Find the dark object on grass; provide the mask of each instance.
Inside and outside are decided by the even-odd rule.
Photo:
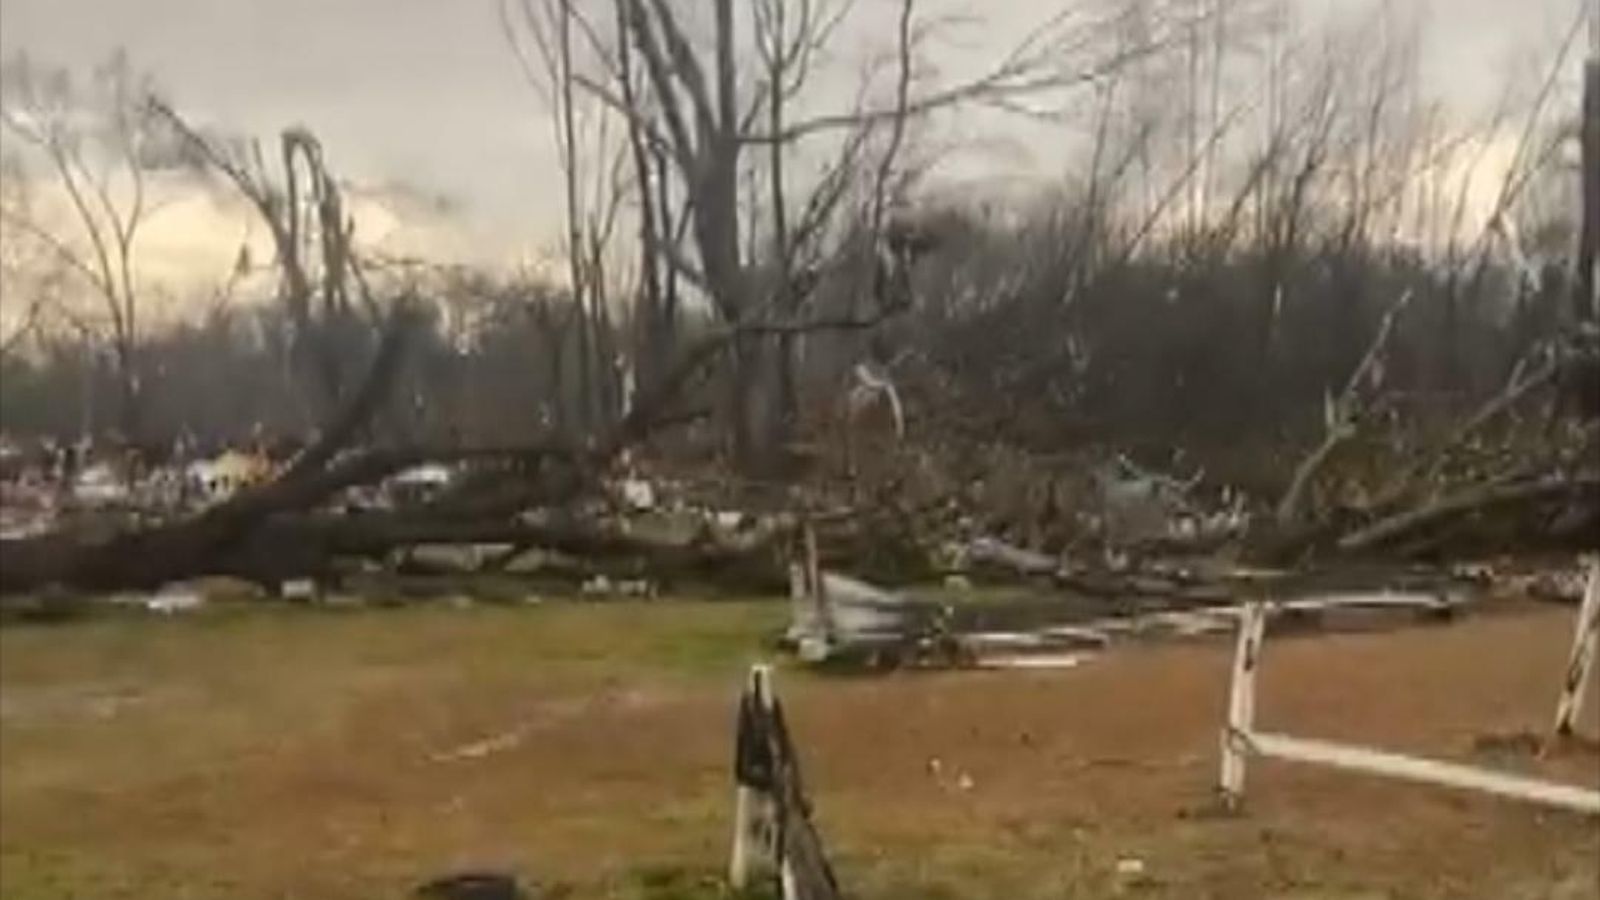
[[[444,876],[421,885],[413,893],[414,900],[535,900],[534,896],[520,888],[514,877],[498,873],[480,872],[470,872]]]
[[[740,697],[737,716],[734,767],[735,783],[767,795],[772,800],[773,832],[767,837],[774,870],[785,871],[792,882],[784,887],[782,896],[796,900],[840,900],[842,893],[820,836],[812,820],[812,807],[803,785],[798,757],[785,722],[781,704],[769,694],[765,699],[755,681]]]

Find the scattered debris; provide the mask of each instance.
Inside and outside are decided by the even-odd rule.
[[[842,661],[864,662],[875,668],[931,663],[952,664],[958,649],[948,638],[948,630],[944,622],[948,609],[942,604],[880,589],[862,581],[830,572],[821,572],[814,589],[797,581],[792,587],[792,617],[784,642],[798,650],[801,657],[809,662]]]
[[[205,599],[199,591],[181,586],[169,586],[151,597],[145,604],[150,611],[168,615],[195,610],[205,605]]]
[[[78,474],[72,485],[72,498],[83,507],[94,508],[110,506],[129,501],[131,490],[127,480],[108,463],[99,463],[86,468]]]
[[[532,731],[531,725],[521,724],[503,733],[429,755],[430,761],[438,763],[477,759],[514,748],[524,742]]]
[[[624,503],[629,510],[636,512],[646,512],[655,509],[657,504],[656,493],[654,486],[650,481],[636,478],[629,478],[620,482],[620,492]]]
[[[1171,537],[1177,528],[1174,523],[1193,510],[1187,494],[1200,480],[1200,473],[1188,482],[1180,482],[1172,478],[1142,470],[1120,454],[1114,464],[1097,467],[1092,474],[1099,489],[1105,535],[1116,546],[1130,546]]]
[[[320,592],[315,580],[307,578],[287,580],[281,584],[279,592],[281,597],[286,600],[301,602],[312,602],[319,598]]]
[[[217,503],[246,488],[266,482],[274,475],[273,463],[263,455],[230,450],[213,459],[201,461],[191,464],[186,475],[204,503]]]
[[[815,538],[797,538],[791,590],[792,618],[784,639],[805,662],[863,661],[874,667],[923,666],[994,668],[1071,668],[1081,663],[1083,652],[1103,650],[1119,639],[1163,637],[1185,638],[1231,631],[1242,609],[1240,598],[1274,595],[1287,627],[1349,630],[1411,620],[1447,620],[1459,614],[1484,587],[1452,572],[1384,569],[1288,573],[1219,565],[1183,567],[1150,560],[1120,571],[1061,561],[990,538],[978,538],[963,546],[967,561],[1043,578],[1049,586],[1012,596],[942,602],[878,588],[863,581],[821,570],[815,557]]]
[[[1145,876],[1147,868],[1144,860],[1136,857],[1124,857],[1118,859],[1115,866],[1116,874],[1120,877],[1128,879],[1141,879]]]
[[[439,464],[426,464],[405,470],[394,476],[384,485],[383,498],[389,505],[419,504],[430,501],[454,485],[456,474],[450,467]]]

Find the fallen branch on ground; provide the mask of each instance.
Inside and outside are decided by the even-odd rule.
[[[1600,503],[1600,476],[1591,475],[1571,478],[1550,478],[1532,481],[1478,485],[1457,491],[1423,507],[1391,516],[1347,534],[1338,541],[1339,550],[1349,552],[1366,551],[1410,537],[1420,532],[1474,513],[1521,504],[1538,503],[1567,498],[1583,498],[1592,503]]]

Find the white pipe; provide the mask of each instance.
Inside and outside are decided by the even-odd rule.
[[[1360,747],[1276,734],[1251,733],[1242,736],[1251,751],[1262,755],[1421,782],[1482,792],[1554,806],[1592,815],[1600,815],[1600,792],[1575,786],[1558,784],[1450,763],[1416,758]]]

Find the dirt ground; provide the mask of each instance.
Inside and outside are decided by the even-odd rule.
[[[8,898],[383,898],[447,870],[509,868],[565,897],[715,898],[729,831],[732,703],[742,672],[783,617],[781,604],[651,604],[308,613],[219,611],[179,620],[124,620],[0,629],[0,894]],[[1210,803],[1231,644],[1125,646],[1069,671],[905,674],[858,679],[783,671],[779,677],[823,831],[851,896],[863,898],[1023,898],[1106,897],[1331,900],[1452,897],[1572,900],[1600,897],[1600,822],[1511,802],[1275,762],[1252,762],[1244,814],[1217,816]],[[1264,728],[1538,773],[1600,786],[1600,753],[1579,747],[1540,762],[1508,736],[1547,728],[1571,634],[1572,610],[1535,608],[1386,633],[1269,639],[1263,664],[1258,722]],[[1600,729],[1600,689],[1590,691],[1585,730]]]

